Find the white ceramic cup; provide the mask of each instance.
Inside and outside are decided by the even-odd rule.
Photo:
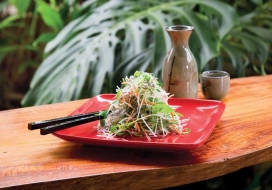
[[[211,70],[209,71],[204,71],[201,76],[201,86],[202,92],[205,97],[205,98],[215,100],[220,100],[222,99],[228,94],[230,86],[230,76],[228,72],[217,70]]]

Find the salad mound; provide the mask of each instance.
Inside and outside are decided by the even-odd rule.
[[[114,100],[111,104],[108,110],[101,113],[105,119],[102,119],[97,127],[98,135],[108,138],[129,136],[136,137],[146,137],[149,141],[153,137],[165,136],[171,133],[178,134],[186,134],[190,131],[181,127],[179,118],[183,115],[174,111],[174,109],[168,105],[169,94],[164,91],[161,85],[153,75],[149,73],[140,71],[136,71],[132,76],[123,78],[121,85],[121,88],[117,87],[117,93]]]

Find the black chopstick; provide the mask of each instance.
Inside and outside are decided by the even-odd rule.
[[[40,129],[40,133],[41,135],[45,135],[51,133],[61,130],[76,126],[82,124],[83,124],[97,120],[99,120],[103,118],[101,115],[95,115],[93,116],[85,117],[69,121],[64,122],[57,124],[48,126]]]
[[[100,112],[90,112],[92,113],[87,113],[75,115],[63,117],[57,118],[52,119],[48,120],[39,121],[28,123],[28,129],[31,130],[39,129],[47,126],[57,124],[63,122],[69,121],[77,119],[91,116],[96,115],[100,114],[98,113]]]
[[[31,130],[40,129],[40,133],[41,135],[45,135],[51,133],[64,129],[76,126],[82,124],[90,122],[97,120],[103,119],[103,116],[100,114],[98,114],[102,111],[97,111],[99,112],[94,112],[81,114],[69,116],[58,118],[47,120],[39,121],[28,123],[28,129]]]

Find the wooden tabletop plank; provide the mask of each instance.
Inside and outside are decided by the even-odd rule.
[[[167,152],[88,146],[64,141],[52,135],[41,136],[38,131],[30,131],[26,128],[28,122],[53,118],[68,115],[88,100],[82,100],[3,111],[0,112],[0,129],[1,133],[0,144],[0,188],[27,189],[55,189],[59,188],[72,189],[140,189],[163,188],[190,183],[226,174],[237,170],[241,168],[272,160],[272,119],[271,115],[272,105],[272,75],[264,76],[240,78],[231,80],[230,94],[222,101],[226,104],[226,108],[215,129],[205,144],[198,149],[185,151]],[[200,91],[198,98],[203,98]]]

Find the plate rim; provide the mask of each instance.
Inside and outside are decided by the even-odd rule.
[[[128,147],[140,149],[148,149],[179,150],[194,149],[199,147],[203,145],[209,137],[213,131],[221,117],[225,109],[226,105],[224,102],[218,100],[198,99],[186,98],[182,98],[170,97],[169,99],[170,101],[174,100],[187,101],[185,100],[196,102],[207,102],[214,103],[218,106],[217,110],[222,110],[217,114],[215,119],[214,126],[210,127],[210,129],[208,133],[202,133],[201,137],[206,134],[205,138],[199,138],[192,143],[179,143],[151,142],[147,141],[119,140],[115,139],[95,138],[80,137],[61,133],[65,130],[54,132],[53,135],[59,138],[67,141],[79,143],[89,145],[96,145],[125,148]],[[94,96],[88,99],[87,101],[77,108],[71,113],[68,115],[72,115],[74,114],[84,107],[95,98],[97,99],[100,98],[105,99],[105,97],[113,97],[117,94],[99,94],[101,95]],[[82,139],[91,141],[91,143],[84,143],[81,141]],[[103,145],[102,141],[107,143]],[[110,102],[112,100],[106,99]],[[146,147],[142,146],[149,145]],[[138,138],[137,136],[133,138]],[[155,136],[151,138],[156,138]],[[143,145],[141,146],[139,148],[139,145]]]

